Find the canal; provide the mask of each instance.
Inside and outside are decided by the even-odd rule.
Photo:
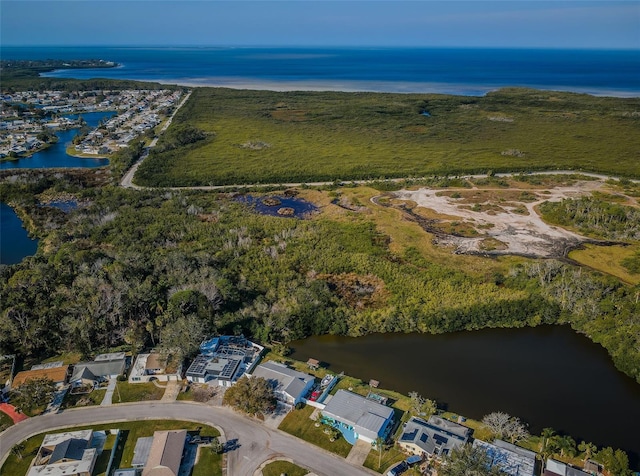
[[[29,157],[22,157],[15,160],[7,160],[0,162],[0,170],[5,169],[28,168],[76,168],[74,167],[87,168],[105,166],[109,163],[108,159],[102,158],[87,158],[75,157],[67,154],[66,150],[79,130],[76,129],[54,131],[58,138],[58,142],[45,149],[38,152]],[[115,112],[110,111],[108,112],[101,112],[83,113],[81,115],[89,127],[93,128],[97,126],[103,118],[113,116]],[[77,118],[79,115],[66,115],[66,117]]]
[[[294,359],[302,361],[312,358],[325,362],[330,370],[347,374],[365,380],[374,379],[380,381],[380,386],[406,394],[415,391],[453,412],[476,419],[494,411],[506,412],[528,423],[530,432],[537,435],[545,426],[570,435],[579,443],[582,439],[598,445],[624,449],[637,468],[640,443],[638,427],[640,420],[640,385],[616,369],[603,348],[565,326],[541,326],[536,328],[492,329],[436,335],[420,334],[376,334],[355,338],[339,336],[317,336],[291,343]]]

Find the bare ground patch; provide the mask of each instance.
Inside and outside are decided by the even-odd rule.
[[[582,243],[594,241],[575,233],[546,223],[538,215],[535,207],[544,201],[557,201],[567,198],[575,198],[597,192],[606,185],[601,181],[577,181],[569,186],[558,186],[539,191],[530,189],[438,190],[423,188],[416,190],[402,190],[391,194],[395,199],[411,204],[404,208],[409,217],[420,224],[425,230],[435,235],[434,241],[441,245],[453,247],[455,253],[500,255],[509,254],[533,257],[565,257],[569,251]]]

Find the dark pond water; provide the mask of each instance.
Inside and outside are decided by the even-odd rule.
[[[640,385],[617,370],[603,348],[565,326],[543,326],[535,328],[509,329],[493,329],[437,335],[413,334],[377,334],[356,338],[337,336],[319,336],[291,343],[294,359],[304,361],[311,357],[327,363],[332,371],[345,373],[366,381],[373,378],[380,381],[380,386],[406,394],[415,391],[444,405],[451,411],[477,419],[493,411],[504,411],[527,422],[532,433],[539,434],[542,428],[549,427],[569,434],[578,441],[585,440],[601,445],[625,449],[636,468],[640,451]]]
[[[32,255],[37,251],[38,241],[30,238],[27,233],[26,229],[22,228],[22,222],[11,207],[3,203],[0,203],[0,264],[15,264],[21,261],[24,257]]]
[[[295,218],[303,218],[307,215],[317,210],[317,208],[314,204],[298,198],[276,196],[266,197],[255,197],[251,195],[242,195],[235,198],[239,201],[251,205],[256,212],[264,215],[290,217]],[[277,212],[283,208],[289,208],[293,210],[293,215],[282,215]],[[264,202],[268,198],[275,199],[279,204],[268,205]]]
[[[78,208],[79,205],[77,201],[73,200],[52,200],[42,205],[44,206],[56,208],[63,211],[63,212],[68,213]]]
[[[73,157],[66,153],[66,149],[77,133],[76,129],[55,131],[59,141],[48,148],[36,153],[29,157],[21,158],[11,161],[6,161],[0,162],[0,169],[31,168],[43,168],[74,167],[87,168],[105,166],[109,163],[108,159],[86,158]],[[96,112],[92,113],[83,113],[82,116],[89,127],[96,127],[103,118],[113,116],[115,112]],[[69,115],[66,117],[77,118],[79,115]]]

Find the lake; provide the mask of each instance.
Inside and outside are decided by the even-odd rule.
[[[60,167],[69,168],[73,167],[86,168],[99,167],[108,165],[108,159],[102,158],[83,158],[70,156],[65,151],[77,133],[77,129],[69,129],[54,131],[58,137],[58,142],[43,150],[36,153],[29,157],[20,158],[16,160],[0,162],[0,170],[5,169],[28,168],[56,168]],[[111,111],[107,112],[99,112],[85,113],[81,114],[88,126],[92,128],[96,127],[103,118],[114,116],[114,112]],[[68,117],[77,118],[77,114],[68,116]]]
[[[0,264],[5,264],[7,265],[19,263],[24,257],[33,255],[37,249],[38,241],[30,238],[20,219],[16,214],[13,209],[4,203],[0,203]]]
[[[504,411],[529,423],[531,432],[538,435],[545,426],[570,434],[576,441],[585,440],[596,444],[624,449],[637,465],[639,448],[638,425],[640,421],[640,385],[616,369],[604,348],[564,326],[543,326],[534,328],[508,329],[492,329],[436,335],[420,334],[376,334],[355,338],[340,336],[317,336],[290,343],[294,351],[292,358],[302,361],[315,358],[328,364],[331,371],[340,372],[365,380],[374,379],[381,381],[379,386],[406,394],[414,390],[463,416],[479,419],[492,411]]]

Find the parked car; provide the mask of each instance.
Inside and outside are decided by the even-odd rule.
[[[395,466],[390,469],[387,473],[387,476],[397,476],[405,472],[409,467],[409,465],[405,462],[407,461],[402,461]]]
[[[320,391],[322,390],[316,390],[314,391],[313,391],[309,399],[311,401],[316,401],[320,396],[322,392]]]

